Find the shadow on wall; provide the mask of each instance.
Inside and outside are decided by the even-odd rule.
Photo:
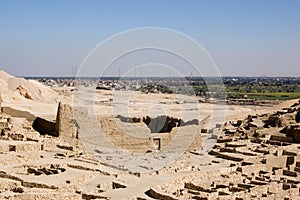
[[[146,124],[152,133],[170,133],[174,127],[177,127],[191,125],[197,125],[199,124],[199,120],[195,119],[188,121],[186,121],[186,122],[181,119],[176,118],[167,116],[166,115],[158,116],[155,118],[151,118],[148,116],[141,118],[132,117],[134,118],[125,117],[120,115],[117,115],[116,118],[119,118],[122,122],[131,123],[138,123],[142,122]]]
[[[56,117],[56,121],[54,122],[43,119],[39,117],[35,118],[35,119],[32,125],[33,129],[40,133],[42,135],[48,135],[56,137],[61,136],[62,136],[69,139],[78,139],[78,134],[79,126],[75,119],[73,117],[73,109],[70,105],[66,104],[62,104],[61,101],[58,105],[57,115]]]
[[[52,136],[57,137],[59,136],[59,132],[58,134],[55,127],[56,123],[54,122],[48,121],[39,117],[37,117],[33,122],[32,126],[34,130],[35,130],[41,134],[42,135],[48,135]]]

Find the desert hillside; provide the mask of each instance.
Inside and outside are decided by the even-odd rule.
[[[56,100],[58,96],[56,92],[40,83],[36,81],[32,80],[27,80],[23,78],[18,78],[8,74],[0,69],[0,91],[3,101],[28,101],[32,100],[37,101],[51,102]]]
[[[41,83],[34,80],[29,80],[22,78],[18,78],[11,75],[1,70],[0,71],[0,93],[2,101],[2,107],[4,107],[4,113],[6,108],[10,109],[9,110],[11,113],[11,109],[28,112],[36,116],[42,116],[51,119],[55,119],[57,108],[58,102],[65,100],[67,101],[69,99],[63,95],[58,94],[57,92]]]

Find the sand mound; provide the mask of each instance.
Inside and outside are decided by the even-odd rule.
[[[8,74],[0,69],[0,92],[3,99],[3,101],[33,101],[54,102],[58,98],[58,94],[56,92],[40,83],[36,81],[32,80],[27,80],[23,78],[17,78]]]
[[[14,77],[1,70],[0,71],[0,78],[6,81],[7,81],[11,78],[15,78]]]

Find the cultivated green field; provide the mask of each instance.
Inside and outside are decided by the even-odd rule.
[[[226,86],[226,96],[232,98],[246,98],[250,99],[269,100],[286,100],[300,98],[300,87],[299,85],[279,86],[260,86],[256,85],[254,86]]]

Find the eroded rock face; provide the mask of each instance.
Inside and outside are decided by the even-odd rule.
[[[33,99],[31,94],[27,90],[24,86],[20,85],[15,89],[19,92],[20,95],[28,99]]]

